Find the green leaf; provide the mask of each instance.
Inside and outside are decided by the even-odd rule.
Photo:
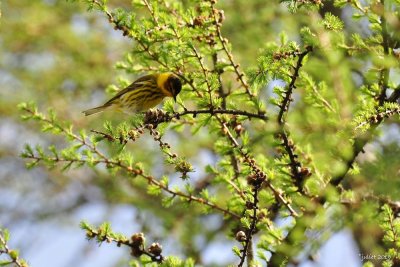
[[[174,202],[175,198],[175,196],[171,196],[169,197],[165,197],[162,199],[162,203],[163,207],[168,208],[172,206]]]
[[[13,263],[13,261],[3,260],[5,261],[0,261],[0,266],[6,266],[14,264]]]
[[[147,192],[148,194],[156,196],[161,194],[162,193],[162,189],[159,186],[151,184],[147,187]]]
[[[241,257],[241,250],[236,246],[235,245],[232,249],[232,250],[236,256]]]
[[[207,173],[214,174],[218,174],[218,172],[216,168],[210,165],[206,165],[205,170]]]
[[[174,101],[172,99],[168,99],[164,101],[163,109],[167,112],[172,113],[174,113]]]
[[[339,18],[328,12],[327,14],[326,12],[323,22],[323,24],[326,29],[336,31],[342,31],[344,24]]]
[[[192,132],[193,136],[194,135],[201,129],[207,125],[208,125],[212,118],[212,116],[201,116],[199,120],[198,119],[198,123],[197,126],[193,127],[191,132]]]

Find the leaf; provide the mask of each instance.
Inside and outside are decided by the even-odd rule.
[[[168,208],[172,206],[174,202],[175,198],[175,196],[171,196],[169,197],[165,197],[162,199],[162,203],[163,207]]]
[[[207,173],[216,174],[218,174],[218,172],[216,168],[208,164],[207,166],[206,164],[205,170]]]
[[[174,112],[174,103],[172,99],[166,99],[168,100],[164,101],[163,109],[167,112],[172,113]]]
[[[14,264],[13,263],[13,261],[9,261],[5,260],[4,261],[0,261],[0,266],[6,266]]]
[[[191,132],[194,136],[200,129],[209,124],[209,123],[212,118],[211,114],[206,116],[201,116],[201,119],[198,120],[198,122],[197,126],[193,127]]]
[[[147,187],[147,192],[149,195],[153,195],[156,196],[161,194],[162,193],[162,189],[159,186],[151,184]]]
[[[235,245],[232,249],[232,250],[236,256],[241,257],[241,250],[236,246]]]

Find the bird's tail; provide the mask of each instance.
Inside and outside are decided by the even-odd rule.
[[[105,109],[109,106],[102,105],[104,106],[101,106],[90,109],[84,111],[82,112],[86,115],[84,116],[87,116],[97,113],[104,111],[104,109]]]

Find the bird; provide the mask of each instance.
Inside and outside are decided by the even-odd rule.
[[[173,97],[176,103],[176,96],[180,93],[182,86],[181,80],[175,74],[168,72],[163,73],[151,74],[140,77],[124,89],[120,91],[113,97],[104,104],[100,106],[83,111],[86,117],[87,116],[107,110],[116,110],[131,114],[147,111],[162,102],[165,97]]]

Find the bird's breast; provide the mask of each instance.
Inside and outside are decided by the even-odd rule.
[[[137,111],[145,111],[156,106],[161,103],[162,99],[163,101],[164,96],[161,96],[150,99],[146,99],[148,100],[144,101],[139,105],[138,106],[139,110]]]

